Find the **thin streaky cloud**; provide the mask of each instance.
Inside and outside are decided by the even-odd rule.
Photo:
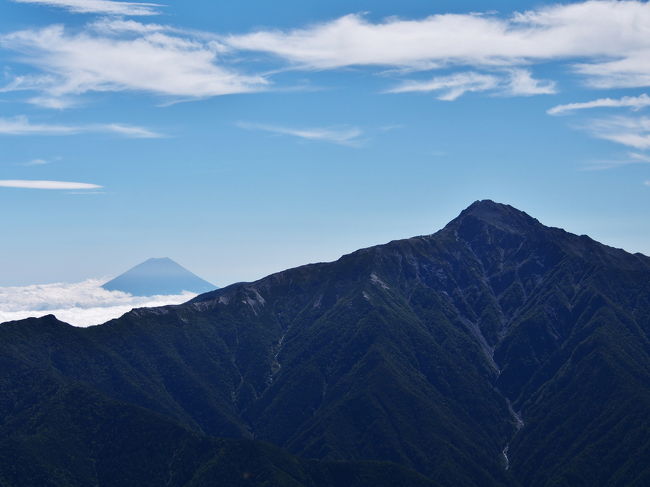
[[[650,164],[650,155],[630,152],[628,153],[626,158],[614,160],[603,160],[595,161],[584,166],[582,169],[586,171],[597,171],[610,169],[639,164]]]
[[[126,2],[107,0],[11,0],[17,3],[23,3],[36,4],[51,7],[62,8],[74,13],[134,16],[144,16],[159,15],[162,5],[153,3],[130,2]]]
[[[644,185],[649,186],[650,186],[650,180],[648,180],[644,182]]]
[[[555,106],[546,111],[550,115],[558,115],[578,110],[597,108],[631,108],[637,110],[650,106],[650,96],[644,93],[638,96],[626,96],[617,99],[611,98],[602,98],[586,102],[570,103]]]
[[[25,166],[39,166],[48,164],[52,162],[51,160],[50,160],[38,158],[25,162],[21,163],[20,165]]]
[[[74,182],[43,180],[0,180],[0,187],[7,188],[33,189],[52,190],[86,190],[101,189],[102,186],[95,184]]]
[[[115,123],[105,124],[72,125],[56,124],[32,123],[26,116],[17,116],[12,118],[0,118],[0,135],[29,136],[37,135],[48,136],[68,136],[86,133],[111,133],[131,138],[159,138],[164,135],[143,127]]]
[[[650,155],[646,154],[634,153],[628,153],[629,156],[633,161],[641,163],[650,163]]]
[[[591,121],[585,128],[595,137],[614,142],[636,149],[643,150],[650,149],[650,118],[646,117],[628,117],[619,116]]]
[[[386,91],[386,93],[432,92],[438,92],[438,100],[452,101],[469,92],[479,92],[490,91],[502,96],[529,96],[556,93],[556,87],[553,81],[535,79],[530,71],[525,69],[510,69],[506,73],[492,74],[479,73],[474,71],[457,73],[449,75],[435,77],[431,79],[422,81],[408,80],[393,88]]]
[[[399,85],[387,91],[388,93],[429,92],[439,92],[437,97],[439,100],[450,101],[455,100],[467,92],[474,92],[491,90],[496,89],[499,85],[500,79],[496,76],[471,72],[454,74],[447,76],[442,76],[423,81],[406,81]]]
[[[96,127],[99,131],[103,130],[126,136],[132,138],[159,138],[164,137],[160,134],[142,127],[113,123],[111,124],[97,125]]]
[[[244,122],[238,122],[236,125],[241,128],[249,130],[256,130],[263,131],[280,135],[286,135],[309,140],[314,140],[355,147],[359,146],[363,142],[360,138],[363,134],[362,130],[356,127],[332,128],[293,128],[275,125]]]
[[[73,107],[79,105],[78,101],[72,98],[68,97],[44,96],[37,96],[27,99],[26,101],[31,104],[39,107],[58,110],[61,110]]]

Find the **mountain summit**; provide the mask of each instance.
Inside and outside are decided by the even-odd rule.
[[[199,294],[217,289],[214,285],[202,279],[174,261],[168,258],[151,258],[101,286],[106,290],[127,292],[135,296],[174,295],[187,291]]]
[[[75,328],[48,317],[0,325],[0,456],[13,459],[0,465],[0,482],[9,485],[214,485],[198,482],[203,471],[222,476],[223,470],[252,476],[250,483],[220,482],[224,485],[291,487],[324,485],[309,475],[331,480],[328,485],[388,486],[417,485],[414,475],[444,487],[650,486],[650,260],[544,224],[511,206],[479,200],[438,232],[359,250],[332,262],[306,265],[200,295],[183,305],[136,309],[99,327]],[[216,437],[259,439],[285,451],[258,450],[258,456],[241,453],[241,446],[214,444]],[[285,465],[302,465],[285,453],[309,459],[306,473],[290,473]],[[392,480],[376,466],[400,465]],[[230,455],[220,464],[214,451]],[[393,463],[358,464],[367,460]],[[131,431],[143,436],[129,441]],[[343,467],[350,475],[337,477]]]

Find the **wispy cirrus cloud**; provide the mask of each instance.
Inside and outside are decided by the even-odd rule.
[[[630,153],[628,154],[630,158],[630,159],[636,163],[649,163],[650,165],[650,155],[637,153]]]
[[[275,125],[245,122],[238,122],[236,125],[241,128],[249,130],[257,130],[280,135],[287,135],[303,139],[327,142],[342,145],[356,147],[362,143],[361,137],[364,131],[356,127],[330,128],[320,128],[316,127],[304,128],[294,128]]]
[[[630,147],[641,150],[650,149],[650,118],[646,117],[637,117],[615,116],[615,117],[593,120],[586,125],[586,129],[595,137],[614,142]]]
[[[44,107],[63,108],[75,101],[76,97],[91,92],[138,91],[160,96],[196,99],[213,96],[260,91],[268,85],[268,81],[263,75],[247,75],[220,61],[229,49],[212,35],[185,32],[155,24],[147,24],[131,21],[105,20],[89,24],[80,31],[71,32],[61,25],[18,31],[0,36],[0,47],[22,54],[20,60],[38,70],[39,74],[15,75],[0,91],[29,91],[39,93],[29,100]]]
[[[52,7],[62,8],[74,13],[87,14],[119,15],[122,16],[142,16],[159,15],[162,5],[153,3],[130,2],[107,0],[12,0],[13,2],[35,4]]]
[[[13,287],[0,287],[0,322],[53,314],[59,319],[75,326],[88,326],[100,324],[118,317],[136,307],[151,307],[183,303],[195,297],[193,293],[165,296],[138,297],[119,291],[107,291],[101,287],[105,280],[97,279],[90,279],[79,283],[60,283]]]
[[[650,164],[650,156],[645,154],[631,152],[624,158],[605,160],[598,160],[585,165],[582,169],[592,171],[604,170],[623,167],[625,166],[643,164]]]
[[[558,115],[580,110],[596,108],[631,108],[637,110],[650,106],[650,96],[644,93],[638,96],[625,96],[617,99],[611,98],[601,98],[591,101],[565,104],[554,106],[546,112],[551,115]]]
[[[449,75],[434,77],[428,80],[420,81],[408,80],[385,92],[389,93],[426,92],[437,92],[438,100],[452,101],[469,92],[482,92],[489,91],[497,94],[513,96],[525,96],[556,93],[555,83],[551,81],[546,81],[534,79],[530,71],[523,69],[512,69],[504,74],[490,74],[474,72],[462,72]]]
[[[131,138],[156,138],[163,137],[163,135],[143,127],[115,123],[105,124],[72,125],[60,124],[32,123],[26,116],[18,116],[11,118],[0,118],[0,135],[4,135],[27,136],[32,135],[55,136],[68,136],[85,133],[112,133]]]
[[[85,183],[60,181],[44,180],[0,180],[0,187],[7,188],[33,189],[52,190],[89,190],[100,189],[103,187],[95,184]]]
[[[39,166],[48,164],[52,162],[51,160],[39,158],[35,158],[25,162],[19,164],[19,165],[26,166]]]
[[[451,101],[455,100],[467,92],[471,92],[493,90],[499,86],[499,78],[495,76],[473,72],[466,72],[443,76],[433,77],[432,79],[423,81],[406,81],[386,92],[393,93],[422,92],[438,92],[437,98],[446,101]]]

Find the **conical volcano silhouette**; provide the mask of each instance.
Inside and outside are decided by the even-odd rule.
[[[136,296],[168,295],[179,294],[186,291],[200,294],[218,288],[194,274],[169,258],[151,258],[136,266],[112,280],[102,286],[105,290],[126,292]]]

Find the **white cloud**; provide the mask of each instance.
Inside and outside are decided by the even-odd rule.
[[[556,60],[578,62],[574,69],[587,77],[587,82],[601,87],[650,85],[650,6],[647,2],[606,0],[554,5],[502,18],[495,15],[457,14],[442,14],[414,20],[406,20],[392,17],[380,22],[371,22],[359,14],[348,15],[331,21],[293,30],[260,30],[247,34],[229,36],[226,40],[229,45],[238,49],[265,52],[279,57],[299,67],[311,69],[328,69],[349,66],[391,66],[399,68],[428,69],[435,67],[464,66],[483,67],[489,66],[516,67],[532,63]],[[532,84],[523,78],[513,86],[532,91],[550,92],[552,86]]]
[[[647,186],[650,186],[650,180],[646,181],[643,183]]]
[[[26,162],[20,164],[20,165],[25,166],[36,166],[45,165],[50,163],[53,161],[49,160],[40,158],[36,158]]]
[[[525,69],[513,69],[510,73],[510,77],[506,92],[513,96],[526,96],[548,94],[553,94],[557,92],[556,83],[548,80],[538,80],[533,78],[531,72]]]
[[[587,127],[588,131],[595,137],[611,141],[641,150],[650,149],[650,118],[646,117],[628,117],[618,116],[609,118],[592,121]]]
[[[67,136],[85,133],[112,133],[132,138],[158,138],[163,135],[142,127],[114,123],[110,124],[71,125],[57,124],[42,124],[30,122],[28,118],[24,116],[18,116],[13,118],[0,118],[0,135],[15,135],[19,136],[26,135]]]
[[[177,295],[165,296],[137,297],[118,291],[107,291],[102,288],[103,280],[92,279],[78,283],[68,284],[62,283],[13,287],[0,287],[0,322],[22,319],[29,317],[53,314],[61,320],[76,326],[87,326],[99,324],[118,317],[136,307],[151,307],[184,303],[197,295],[188,292]]]
[[[287,135],[305,139],[322,141],[349,146],[358,146],[361,142],[360,138],[364,133],[357,127],[339,128],[291,128],[273,125],[243,122],[239,122],[236,126],[250,130],[259,130],[282,135]]]
[[[162,135],[145,128],[136,126],[112,123],[108,124],[96,125],[94,130],[110,132],[122,135],[131,138],[160,138]],[[89,126],[88,129],[93,130],[93,126]]]
[[[38,69],[42,74],[27,76],[15,76],[1,91],[35,91],[40,93],[30,101],[46,107],[64,108],[78,96],[89,92],[136,91],[172,97],[195,98],[260,91],[269,83],[263,76],[243,74],[218,62],[227,49],[212,36],[187,33],[175,33],[174,29],[162,26],[121,20],[106,20],[88,25],[79,32],[68,32],[63,26],[55,25],[40,29],[28,29],[0,36],[0,47],[22,53],[20,61]]]
[[[467,92],[478,92],[489,91],[510,96],[525,96],[555,93],[555,83],[551,81],[534,80],[530,71],[523,69],[511,69],[505,74],[501,75],[472,72],[462,72],[444,76],[434,77],[430,80],[420,81],[408,80],[394,88],[390,89],[386,93],[425,92],[439,92],[438,99],[452,102]]]
[[[36,96],[28,99],[27,102],[34,105],[45,108],[62,110],[68,108],[78,105],[77,101],[71,98],[67,97],[43,96]]]
[[[579,73],[587,77],[587,84],[591,87],[601,89],[624,88],[645,87],[650,85],[650,49],[646,46],[630,47],[630,52],[621,52],[612,56],[617,58],[616,60],[603,62],[587,63],[583,63],[575,65],[575,70]],[[646,36],[647,36],[648,23],[644,19],[640,19],[640,23],[645,22]]]
[[[46,6],[63,8],[75,13],[90,13],[112,15],[138,16],[157,15],[161,6],[159,4],[135,2],[126,2],[107,0],[11,0],[18,3],[25,3],[38,4]]]
[[[644,93],[638,96],[626,96],[617,99],[609,98],[602,98],[586,102],[558,105],[548,110],[547,113],[551,115],[558,115],[577,110],[596,108],[615,108],[628,107],[637,110],[645,107],[650,106],[650,96]]]
[[[638,164],[650,164],[650,156],[645,154],[629,152],[626,158],[615,160],[604,160],[592,162],[584,167],[585,170],[603,170]]]
[[[95,184],[73,182],[42,180],[0,180],[0,187],[13,188],[34,189],[57,190],[82,190],[99,189],[103,187]]]
[[[498,87],[500,81],[498,77],[474,72],[466,72],[445,76],[435,77],[429,80],[423,81],[406,81],[394,88],[387,91],[391,93],[420,92],[440,92],[437,99],[448,101],[453,101],[462,95],[467,92],[471,92],[492,90]]]
[[[650,155],[637,153],[629,153],[628,155],[633,162],[637,163],[650,163]]]

